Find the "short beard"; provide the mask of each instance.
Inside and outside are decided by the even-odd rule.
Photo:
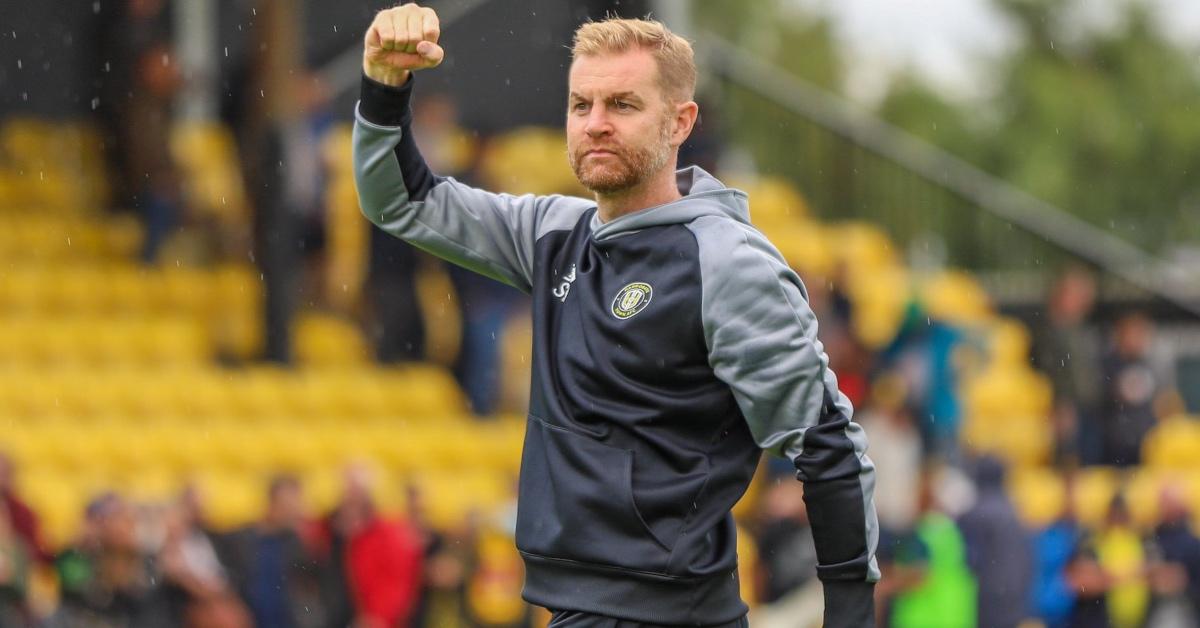
[[[651,145],[632,148],[620,146],[612,147],[616,163],[606,168],[595,167],[585,170],[582,164],[585,156],[578,151],[572,151],[568,153],[570,164],[579,182],[591,192],[602,195],[612,195],[635,188],[663,168],[669,160],[672,150],[669,142],[670,136],[670,126],[665,122],[660,128],[658,141]]]

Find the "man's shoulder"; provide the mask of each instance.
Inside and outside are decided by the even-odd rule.
[[[716,268],[726,268],[730,262],[783,263],[783,259],[778,250],[765,235],[752,225],[728,216],[710,214],[695,218],[687,224],[697,240],[702,258],[710,258]]]

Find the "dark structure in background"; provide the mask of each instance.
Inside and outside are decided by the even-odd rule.
[[[570,37],[578,23],[606,15],[643,16],[651,12],[649,0],[531,0],[518,3],[499,0],[431,0],[426,4],[446,13],[467,11],[442,35],[448,54],[443,70],[423,77],[456,97],[468,125],[488,129],[520,124],[561,124]],[[116,60],[97,55],[106,28],[112,25],[124,2],[113,0],[94,0],[56,3],[0,2],[0,86],[0,117],[21,113],[56,118],[88,115],[108,105],[103,96]],[[396,4],[390,1],[348,0],[337,2],[298,0],[304,19],[304,64],[316,69],[359,42],[375,11]],[[249,45],[245,30],[255,18],[257,0],[211,0],[217,3],[217,45],[225,99],[233,87],[230,77],[244,71]],[[340,94],[352,103],[356,93]],[[348,109],[338,108],[348,118]]]
[[[265,285],[264,358],[283,363],[290,361],[290,323],[298,299],[295,272],[303,255],[305,233],[299,222],[311,199],[300,198],[298,139],[304,111],[297,111],[296,81],[282,78],[319,71],[344,54],[357,54],[363,32],[375,12],[395,3],[376,1],[323,2],[316,0],[210,0],[216,4],[216,99],[221,117],[237,134],[248,194],[254,208],[255,246],[245,254],[260,267]],[[131,81],[142,73],[139,65],[125,53],[122,43],[129,36],[128,10],[146,0],[97,0],[67,3],[0,3],[0,59],[15,60],[0,67],[0,117],[22,114],[65,119],[94,116],[100,128],[115,171],[113,175],[115,208],[139,208],[146,193],[132,182],[165,179],[150,172],[139,179],[136,166],[122,157],[131,154],[122,130],[136,124],[135,86]],[[518,3],[491,0],[431,0],[428,4],[450,18],[441,39],[449,54],[441,69],[421,75],[426,93],[441,92],[455,102],[464,126],[487,133],[523,125],[562,125],[571,35],[580,22],[609,15],[644,16],[650,12],[650,1],[534,0]],[[420,330],[405,330],[413,321],[398,316],[384,334],[393,345],[421,345]],[[349,119],[357,96],[357,80],[334,95],[333,110],[338,118]],[[148,263],[170,223],[147,215]],[[371,281],[367,293],[392,290],[411,300],[412,288]],[[181,29],[168,17],[177,0],[152,0],[165,6],[163,32]],[[161,145],[161,162],[168,163],[166,123],[151,142]],[[163,64],[179,67],[172,48],[163,46]],[[456,370],[467,385],[463,373],[495,370],[491,364]],[[388,255],[394,263],[415,263],[414,255]],[[495,362],[497,351],[479,351]]]

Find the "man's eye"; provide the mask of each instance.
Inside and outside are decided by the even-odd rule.
[[[627,110],[632,109],[632,105],[630,103],[623,101],[616,101],[616,108],[619,110]]]
[[[583,102],[576,102],[572,107],[573,110],[578,111],[583,111],[587,109],[587,103]]]

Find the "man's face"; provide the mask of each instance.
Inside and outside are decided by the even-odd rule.
[[[569,77],[569,98],[566,128],[569,160],[576,176],[585,187],[597,193],[610,194],[633,188],[661,170],[668,162],[686,134],[676,132],[676,106],[668,104],[657,81],[657,63],[649,51],[635,49],[628,52],[579,57],[573,62]]]

